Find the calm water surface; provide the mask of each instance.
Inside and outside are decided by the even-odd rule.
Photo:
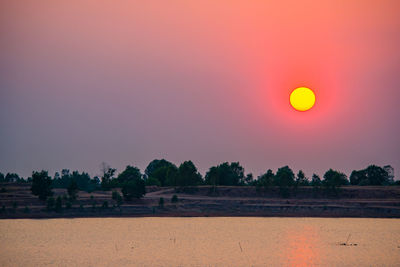
[[[90,218],[86,219],[11,220],[0,220],[0,266],[43,266],[48,265],[63,266],[267,266],[400,266],[400,219],[350,219],[312,218]],[[348,246],[341,245],[348,239]]]

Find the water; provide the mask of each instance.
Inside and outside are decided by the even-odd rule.
[[[43,266],[48,265],[63,266],[238,266],[400,266],[400,219],[390,219],[274,218],[90,218],[86,219],[0,220],[0,266]],[[347,241],[347,246],[339,245]]]

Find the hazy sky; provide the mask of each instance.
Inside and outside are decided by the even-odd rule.
[[[190,158],[203,174],[210,166],[226,161],[237,161],[256,176],[270,168],[274,170],[287,164],[297,172],[301,167],[309,177],[314,172],[322,175],[330,167],[350,174],[351,170],[365,168],[368,164],[393,165],[397,177],[400,171],[400,1],[203,1],[172,1],[0,0],[0,172],[17,172],[26,177],[34,170],[48,169],[51,175],[64,168],[88,171],[92,175],[99,174],[99,164],[104,161],[121,171],[129,163],[143,170],[151,159],[164,158],[178,164]],[[294,111],[289,104],[289,93],[298,86],[307,86],[315,91],[317,99],[315,107],[307,112]]]

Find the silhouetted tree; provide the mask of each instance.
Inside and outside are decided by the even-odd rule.
[[[350,183],[353,185],[387,185],[391,183],[392,178],[389,174],[387,170],[389,170],[387,167],[387,169],[374,165],[370,165],[365,169],[357,171],[355,170],[351,173],[350,178]]]
[[[62,200],[61,196],[58,196],[55,202],[55,211],[57,212],[61,212],[62,210]]]
[[[32,185],[31,190],[34,195],[38,196],[40,200],[46,200],[48,196],[52,196],[54,194],[51,190],[51,185],[52,181],[50,176],[49,176],[47,171],[42,170],[41,172],[35,172],[35,170],[32,174]]]
[[[245,178],[245,184],[248,185],[253,185],[254,181],[253,175],[252,173],[248,173]]]
[[[195,166],[192,161],[185,161],[179,166],[178,171],[179,175],[178,173],[177,185],[182,187],[189,186],[193,186],[202,184],[202,178],[200,174]]]
[[[125,170],[118,175],[117,180],[120,185],[122,185],[125,183],[139,179],[142,179],[143,176],[138,168],[128,165]]]
[[[54,197],[48,197],[47,200],[47,210],[49,211],[53,210],[55,204],[55,200]]]
[[[232,162],[230,165],[227,161],[219,165],[211,167],[206,174],[205,179],[206,184],[217,186],[215,185],[244,185],[245,183],[244,168],[237,162]]]
[[[112,198],[116,203],[119,208],[122,203],[122,196],[118,193],[120,192],[114,191],[112,193]]]
[[[313,174],[311,182],[311,186],[316,187],[320,187],[322,184],[321,178],[316,174]]]
[[[164,208],[164,199],[162,196],[159,200],[159,206],[160,208]]]
[[[122,184],[122,188],[121,191],[125,199],[126,200],[130,200],[133,198],[139,198],[143,197],[146,193],[145,184],[143,177],[138,168],[130,166],[127,166],[125,170],[119,175],[117,180]]]
[[[145,171],[145,178],[149,179],[152,178],[152,182],[150,183],[156,183],[155,179],[159,180],[160,186],[172,186],[176,185],[176,181],[178,172],[177,171],[177,167],[172,163],[164,159],[160,160],[156,159],[152,161],[151,161],[147,167]],[[151,182],[147,183],[148,184]]]
[[[308,186],[309,184],[309,182],[307,178],[302,170],[299,170],[298,175],[297,173],[296,181],[295,181],[297,186]]]
[[[279,185],[280,192],[283,197],[288,197],[289,195],[289,188],[293,186],[295,181],[294,180],[294,174],[292,170],[287,166],[286,166],[279,168],[275,176],[275,184]]]
[[[22,181],[23,183],[23,179],[19,177],[19,175],[15,173],[7,173],[5,177],[5,182],[9,182],[11,183],[16,182],[20,182]]]
[[[330,169],[323,175],[324,179],[322,183],[324,187],[329,191],[327,192],[332,192],[337,194],[337,188],[343,185],[349,184],[348,183],[347,176],[343,173],[340,172],[332,169]]]
[[[67,190],[69,197],[73,200],[75,200],[77,197],[78,190],[78,186],[75,180],[76,179],[72,179],[69,186],[68,186]]]
[[[177,203],[178,201],[178,196],[177,195],[173,195],[171,199],[172,204],[173,203]]]
[[[115,186],[115,183],[113,177],[116,171],[116,169],[112,168],[107,164],[103,162],[101,165],[102,174],[101,181],[101,188],[104,190],[108,190]]]
[[[256,184],[257,188],[262,188],[267,189],[272,186],[273,186],[274,182],[275,175],[271,169],[268,169],[266,173],[258,177],[257,182]]]
[[[5,178],[4,174],[0,172],[0,183],[5,182]]]

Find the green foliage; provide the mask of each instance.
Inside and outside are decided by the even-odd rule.
[[[350,183],[353,185],[386,185],[390,184],[392,179],[391,178],[387,170],[384,168],[374,165],[370,165],[365,169],[357,171],[355,170],[351,173],[350,178]]]
[[[310,185],[314,187],[320,187],[322,184],[321,178],[316,174],[313,174],[312,179]]]
[[[307,178],[302,170],[299,170],[299,171],[296,177],[296,181],[295,182],[296,186],[308,186],[309,184],[309,182]]]
[[[89,174],[84,172],[80,173],[77,171],[73,171],[72,173],[67,169],[63,169],[60,176],[60,173],[56,172],[53,179],[52,187],[55,188],[68,188],[71,184],[73,180],[76,184],[78,189],[84,191],[90,192],[95,190],[95,189],[99,187],[99,181],[97,177],[96,176],[97,180],[93,179],[90,178]]]
[[[120,206],[121,205],[123,200],[121,194],[119,192],[115,191],[113,191],[112,194],[112,198],[116,203],[119,208]]]
[[[275,176],[275,181],[274,183],[279,186],[281,196],[286,197],[287,197],[291,194],[290,193],[289,189],[294,185],[294,174],[292,170],[287,166],[286,166],[279,168]]]
[[[335,170],[331,169],[330,169],[323,175],[324,179],[322,182],[323,185],[328,192],[332,192],[336,194],[337,194],[337,188],[343,185],[349,184],[348,183],[347,177],[345,174]]]
[[[102,209],[108,209],[109,205],[108,206],[108,201],[104,201],[102,205]]]
[[[77,182],[73,179],[72,179],[69,186],[68,185],[67,191],[69,196],[72,200],[76,200],[78,191],[78,186]]]
[[[145,184],[148,186],[161,186],[161,182],[156,178],[154,177],[150,177],[145,180]]]
[[[54,197],[50,197],[48,198],[47,199],[47,207],[46,207],[48,211],[50,211],[54,209],[55,201]]]
[[[5,182],[5,178],[4,174],[0,172],[0,183]]]
[[[181,187],[189,186],[193,186],[202,184],[203,181],[201,175],[197,170],[195,166],[192,161],[185,161],[179,166],[178,170],[178,174],[177,185]]]
[[[125,170],[118,175],[117,180],[120,185],[124,184],[128,182],[134,181],[140,179],[142,179],[142,175],[140,171],[137,167],[135,167],[128,165]]]
[[[140,178],[135,178],[137,179],[131,180],[123,184],[121,191],[125,200],[129,201],[133,198],[137,198],[138,199],[142,197],[146,194],[145,184],[144,180]]]
[[[28,206],[25,206],[24,210],[22,211],[25,213],[30,213],[30,210]]]
[[[159,160],[157,159],[149,163],[145,171],[145,175],[147,179],[146,184],[149,185],[172,186],[176,186],[178,177],[178,168],[172,163],[164,159]],[[159,182],[157,184],[156,180]]]
[[[43,170],[43,171],[39,172],[35,172],[35,170],[32,174],[32,183],[31,190],[34,195],[38,196],[40,200],[46,200],[47,198],[48,197],[53,195],[53,191],[52,193],[51,188],[52,181],[50,176],[48,176],[48,172]]]
[[[205,179],[205,183],[211,185],[227,185],[231,186],[240,185],[244,185],[245,183],[244,168],[237,162],[232,162],[230,165],[227,161],[219,165],[211,167],[206,174]]]
[[[162,196],[159,200],[159,207],[162,208],[164,207],[164,199]]]
[[[61,212],[62,210],[62,200],[61,196],[59,196],[56,198],[55,205],[55,211],[57,212]]]
[[[244,181],[246,185],[252,185],[254,184],[254,180],[253,175],[252,173],[248,173],[245,178]]]
[[[72,208],[72,204],[71,201],[66,201],[65,206],[66,209],[71,209]]]
[[[7,192],[6,188],[2,187],[0,191],[0,193],[6,193]]]
[[[256,185],[257,189],[263,188],[266,189],[272,186],[273,186],[274,182],[275,176],[272,170],[270,169],[268,169],[267,172],[259,177],[258,178],[256,182]]]
[[[178,196],[177,195],[173,195],[171,199],[172,204],[173,203],[177,203],[178,201]]]
[[[109,190],[114,187],[116,187],[115,182],[113,177],[116,171],[116,169],[112,168],[105,163],[102,163],[102,174],[103,172],[101,179],[101,188],[104,190]]]

